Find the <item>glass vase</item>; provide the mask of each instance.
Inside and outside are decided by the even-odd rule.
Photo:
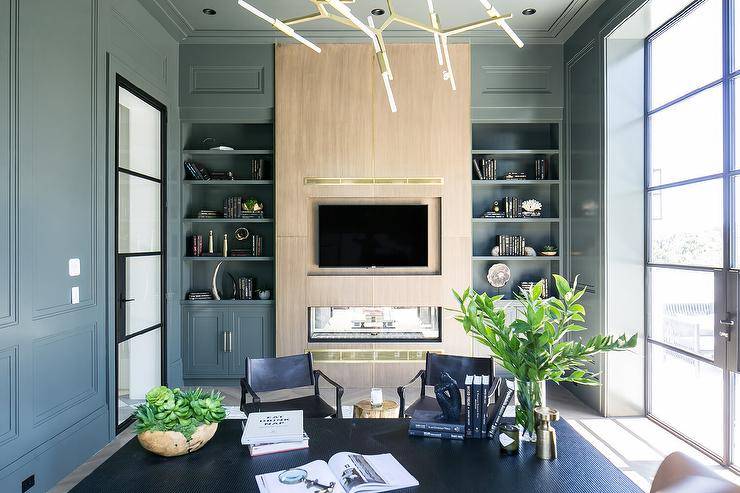
[[[536,407],[542,406],[546,405],[546,381],[537,381],[523,380],[515,379],[516,405],[516,423],[520,427],[522,434],[522,440],[532,442],[536,441],[536,420],[534,411]]]

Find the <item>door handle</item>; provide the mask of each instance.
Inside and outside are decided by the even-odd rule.
[[[728,314],[728,318],[719,320],[720,325],[724,326],[724,330],[720,330],[718,333],[719,336],[729,340],[730,338],[730,332],[731,328],[735,326],[735,321]]]
[[[121,301],[121,303],[126,303],[135,301],[135,299],[133,298],[123,298],[122,296]]]
[[[227,343],[227,333],[225,330],[223,333],[223,352],[228,352]]]

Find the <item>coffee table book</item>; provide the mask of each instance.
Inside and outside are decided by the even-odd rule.
[[[303,436],[303,440],[296,442],[288,442],[257,445],[248,445],[250,456],[254,457],[258,456],[304,449],[309,448],[309,437],[304,432]]]
[[[303,411],[297,411],[259,412],[250,413],[247,418],[246,424],[244,427],[241,439],[242,445],[256,445],[271,444],[302,441],[304,436],[303,421]]]

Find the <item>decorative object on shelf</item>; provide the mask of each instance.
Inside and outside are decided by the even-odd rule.
[[[221,300],[221,296],[217,288],[217,279],[218,273],[221,267],[224,262],[220,261],[216,266],[213,273],[212,278],[211,287],[211,291],[215,300]]]
[[[520,440],[520,432],[516,425],[508,423],[504,423],[499,428],[499,442],[501,451],[507,454],[514,454],[518,453]]]
[[[194,180],[204,181],[211,180],[211,176],[209,172],[206,168],[199,164],[192,161],[185,161],[184,166],[187,174]]]
[[[499,201],[494,201],[491,207],[491,210],[483,213],[482,218],[490,218],[488,219],[497,218],[502,218],[506,217],[505,211],[502,211]]]
[[[546,460],[557,459],[557,451],[556,432],[549,423],[559,420],[559,412],[551,407],[541,406],[534,409],[535,417],[537,421],[536,432],[536,455],[539,459]]]
[[[525,256],[529,256],[536,257],[537,255],[537,253],[535,249],[531,247],[527,246],[525,246],[524,253]]]
[[[250,233],[248,229],[244,227],[240,227],[235,230],[234,234],[234,238],[239,241],[243,241],[247,239],[249,237]]]
[[[231,181],[235,180],[233,172],[229,170],[224,171],[210,171],[210,179],[217,181]]]
[[[223,257],[227,257],[228,255],[228,234],[224,234],[223,236],[222,253]]]
[[[519,235],[497,235],[497,255],[502,256],[525,256],[526,241],[524,237]],[[494,255],[492,250],[492,255]]]
[[[544,256],[556,256],[558,252],[557,248],[553,245],[545,245],[542,249],[540,253]]]
[[[567,340],[568,334],[584,330],[585,310],[578,302],[586,290],[578,290],[577,278],[571,286],[563,276],[553,275],[558,294],[557,298],[542,298],[543,283],[537,283],[532,290],[513,294],[522,304],[514,321],[507,322],[505,307],[497,304],[503,297],[480,294],[469,288],[462,293],[453,292],[459,304],[456,320],[461,323],[465,332],[488,347],[497,363],[514,375],[517,398],[516,420],[528,440],[532,441],[536,425],[534,409],[545,405],[544,387],[547,381],[576,383],[584,385],[599,385],[596,376],[587,366],[597,354],[612,351],[620,351],[634,348],[637,343],[637,334],[628,339],[624,334],[618,337],[599,335],[593,336],[585,342],[579,339]]]
[[[382,407],[383,403],[383,399],[382,388],[371,388],[370,396],[370,400],[372,407],[377,408]]]
[[[476,175],[479,180],[483,180],[484,178],[481,167],[479,164],[478,159],[474,158],[472,162],[473,162],[473,166],[476,173]]]
[[[377,407],[372,405],[371,401],[367,399],[364,399],[353,405],[353,417],[356,418],[377,419],[384,418],[398,418],[398,402],[387,400],[383,401],[381,406]]]
[[[445,421],[452,422],[457,422],[460,420],[461,408],[461,403],[460,390],[458,384],[448,373],[443,371],[440,375],[440,381],[436,384],[434,388],[436,399],[442,412],[442,417]]]
[[[195,301],[204,300],[214,300],[213,295],[211,291],[190,291],[187,295],[187,300]]]
[[[201,209],[197,214],[197,218],[200,219],[214,219],[221,218],[223,214],[218,211]]]
[[[492,207],[492,212],[496,213],[501,212],[500,209],[499,203],[498,201],[494,201]]]
[[[251,176],[250,174],[252,180],[264,180],[265,172],[264,174],[266,164],[266,160],[262,158],[256,158],[251,160]]]
[[[208,147],[210,144],[209,150],[229,151],[233,151],[235,149],[232,147],[218,144],[217,140],[212,137],[208,137],[203,139],[202,143]]]
[[[202,235],[193,235],[189,237],[189,255],[194,257],[201,256],[203,252],[203,239]]]
[[[487,279],[490,284],[495,288],[499,289],[503,287],[508,283],[511,278],[511,271],[509,267],[505,264],[501,263],[496,263],[491,266],[488,271],[487,275]]]
[[[250,277],[240,277],[238,281],[238,287],[235,287],[236,298],[242,300],[252,300],[254,291],[254,279]]]
[[[535,287],[538,282],[542,284],[542,289],[541,296],[544,298],[549,298],[549,284],[548,279],[544,278],[537,281],[523,281],[519,283],[519,291],[522,292],[531,291]]]
[[[527,178],[526,173],[520,172],[509,172],[504,175],[504,179],[512,181],[512,180],[516,181],[517,180],[526,180]]]
[[[521,205],[523,217],[540,217],[542,210],[542,204],[535,199],[524,200]]]
[[[226,414],[221,394],[214,391],[206,394],[200,388],[185,392],[177,388],[171,390],[164,386],[152,388],[146,395],[146,402],[137,406],[135,414],[136,420],[136,431],[139,443],[147,450],[158,455],[169,457],[180,456],[197,450],[204,446],[215,434],[219,422],[225,418]]]
[[[450,82],[452,90],[457,90],[448,47],[448,37],[494,23],[503,29],[516,45],[521,48],[525,45],[505,21],[511,18],[511,14],[501,15],[491,4],[489,0],[480,0],[488,18],[442,30],[439,17],[434,9],[433,0],[427,0],[430,24],[426,24],[397,13],[391,1],[387,0],[387,16],[382,24],[376,28],[372,16],[368,16],[366,24],[359,19],[346,4],[348,0],[309,0],[318,10],[313,13],[284,21],[271,17],[244,0],[237,0],[239,5],[270,24],[276,29],[295,39],[318,53],[322,52],[320,48],[297,33],[291,26],[310,21],[326,19],[361,30],[371,39],[374,49],[391,111],[397,112],[396,105],[390,82],[393,78],[387,53],[383,32],[396,22],[417,29],[431,33],[435,43],[438,65],[442,68],[441,73],[443,80]],[[326,6],[331,6],[338,14],[329,10]]]
[[[264,204],[256,198],[252,197],[249,197],[243,201],[241,205],[243,211],[250,213],[258,213],[263,212],[264,208]]]
[[[210,254],[214,254],[214,241],[213,230],[209,230],[208,241],[208,248],[207,252]]]
[[[260,300],[267,300],[271,299],[271,291],[267,289],[260,289],[256,291]]]
[[[474,158],[473,163],[474,169],[479,180],[496,180],[497,172],[496,168],[497,166],[496,160],[492,158],[484,158],[480,159]]]
[[[547,179],[548,174],[547,172],[548,168],[548,164],[546,159],[542,158],[537,158],[539,159],[535,159],[534,166],[534,175],[536,180],[543,180]]]

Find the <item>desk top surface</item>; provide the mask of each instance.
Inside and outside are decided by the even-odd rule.
[[[240,444],[241,428],[239,419],[221,422],[214,438],[199,451],[185,456],[170,458],[159,457],[144,450],[135,438],[125,445],[79,484],[73,491],[80,492],[94,491],[110,493],[127,491],[148,492],[258,492],[255,475],[299,466],[318,459],[327,460],[336,452],[348,451],[366,454],[391,453],[421,484],[404,492],[500,492],[575,493],[642,492],[639,488],[571,427],[563,421],[555,423],[558,435],[558,460],[543,461],[536,458],[534,444],[523,443],[518,455],[510,456],[500,453],[497,441],[485,439],[458,441],[411,437],[407,435],[408,419],[306,419],[303,426],[310,439],[310,448],[301,450],[251,458],[246,447]]]

